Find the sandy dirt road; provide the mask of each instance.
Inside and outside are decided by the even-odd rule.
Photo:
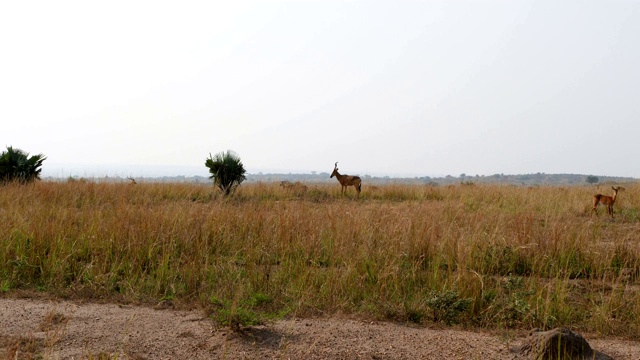
[[[216,327],[202,310],[174,310],[169,307],[155,307],[127,305],[86,303],[53,300],[0,298],[0,359],[39,357],[49,359],[84,359],[88,358],[147,359],[410,359],[520,359],[510,349],[523,340],[526,333],[496,334],[448,329],[436,329],[384,322],[375,322],[341,318],[288,319],[238,332]],[[593,348],[618,359],[640,360],[640,343],[618,339],[601,339],[583,334]]]

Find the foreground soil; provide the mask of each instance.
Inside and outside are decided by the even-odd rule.
[[[217,327],[202,310],[174,310],[169,303],[154,307],[112,304],[80,303],[68,301],[33,299],[11,299],[0,299],[0,359],[29,358],[62,359],[108,358],[127,359],[391,359],[516,359],[523,358],[510,350],[523,341],[527,334],[514,332],[501,334],[409,326],[405,324],[356,320],[341,317],[304,319],[295,318],[237,331]],[[589,334],[582,334],[593,348],[617,359],[640,359],[640,342],[609,338],[598,338]]]

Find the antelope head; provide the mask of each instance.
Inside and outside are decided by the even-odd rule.
[[[333,177],[338,175],[338,170],[337,163],[339,162],[336,162],[334,168],[334,169],[331,175],[330,174],[330,178],[334,178]]]

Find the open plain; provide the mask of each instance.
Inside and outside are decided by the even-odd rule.
[[[369,189],[365,183],[358,199],[352,189],[343,197],[337,184],[307,184],[308,192],[292,192],[270,183],[245,184],[227,199],[208,186],[193,184],[120,183],[73,181],[4,186],[0,190],[0,283],[2,322],[0,344],[8,357],[19,353],[54,358],[84,357],[179,358],[185,353],[228,358],[327,358],[514,358],[508,349],[533,328],[549,329],[563,325],[585,335],[593,347],[618,359],[637,359],[640,328],[640,289],[638,279],[640,264],[640,185],[622,183],[611,219],[601,206],[598,216],[591,213],[592,197],[597,191],[609,195],[611,186],[525,187],[464,184],[452,186],[387,185]]]

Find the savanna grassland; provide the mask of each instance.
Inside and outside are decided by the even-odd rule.
[[[307,192],[288,191],[273,183],[243,184],[233,196],[224,199],[211,185],[143,183],[137,185],[75,181],[66,183],[40,182],[30,185],[7,185],[0,188],[0,293],[41,292],[59,297],[116,302],[156,303],[163,301],[204,307],[219,322],[233,326],[248,325],[288,316],[310,316],[341,313],[369,318],[427,324],[434,322],[491,329],[569,326],[575,329],[638,339],[640,325],[640,184],[623,185],[615,205],[615,219],[609,219],[601,206],[598,217],[591,216],[591,196],[597,191],[593,186],[555,187],[522,187],[463,184],[454,186],[385,185],[374,188],[365,184],[359,199],[352,188],[342,197],[339,184],[310,185]],[[611,196],[611,186],[602,186],[601,192]]]

